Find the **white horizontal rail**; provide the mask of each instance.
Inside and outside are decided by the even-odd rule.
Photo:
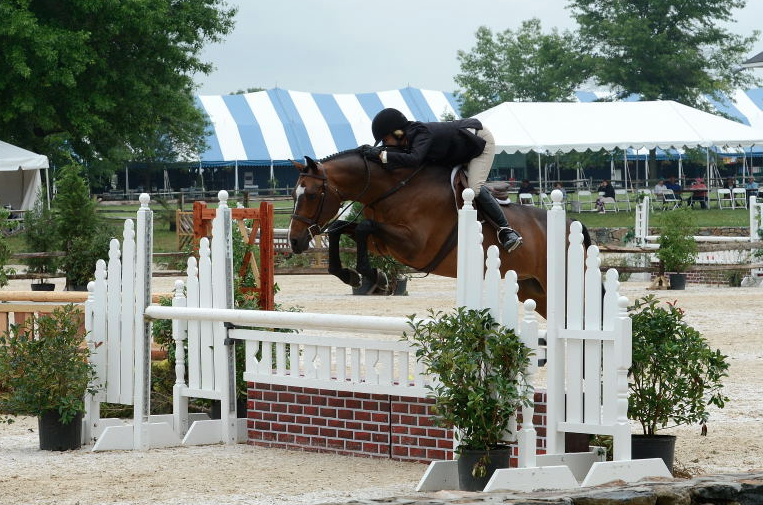
[[[262,330],[235,329],[229,332],[229,337],[236,340],[257,341],[276,343],[355,348],[391,351],[416,352],[416,348],[403,341],[383,341],[358,338],[288,333],[275,332]]]
[[[399,317],[363,316],[294,312],[261,311],[253,310],[200,308],[173,307],[167,306],[150,306],[144,311],[147,319],[165,319],[198,320],[222,322],[228,322],[236,324],[261,326],[271,328],[302,329],[315,329],[337,331],[361,331],[375,333],[400,333],[412,330],[408,318]]]
[[[749,236],[693,236],[693,239],[697,242],[750,242],[751,240]],[[648,241],[657,241],[660,237],[656,235],[647,235],[644,239]]]

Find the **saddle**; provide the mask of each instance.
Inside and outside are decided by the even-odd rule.
[[[468,187],[466,169],[463,165],[454,168],[451,174],[451,185],[458,210],[463,206],[463,200],[462,196],[463,190]],[[509,197],[509,183],[500,181],[485,182],[485,185],[499,204],[503,206],[507,206],[511,204]]]

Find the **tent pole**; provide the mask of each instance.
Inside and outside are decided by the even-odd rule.
[[[542,192],[542,177],[541,170],[542,172],[541,159],[541,155],[539,151],[538,154],[538,167],[539,187],[539,191]]]
[[[678,168],[679,180],[684,187],[686,184],[684,179],[682,161],[681,155],[679,152]]]
[[[128,167],[126,163],[125,166],[125,195],[126,197],[129,191],[129,184]]]
[[[46,176],[46,184],[47,204],[48,210],[51,210],[51,201],[50,184],[50,180],[49,169],[47,166],[45,170]]]
[[[709,153],[709,148],[706,148],[706,179],[708,182],[708,188],[712,188],[712,184],[710,176],[710,172]]]
[[[237,193],[239,189],[239,179],[238,166],[238,162],[239,161],[235,160],[234,171],[235,169],[234,184],[234,189]]]

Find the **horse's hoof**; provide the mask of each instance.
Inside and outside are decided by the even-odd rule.
[[[376,292],[383,293],[387,293],[389,288],[389,282],[387,277],[385,273],[377,269],[376,272],[376,279],[374,289]]]
[[[360,274],[354,269],[348,268],[346,271],[348,280],[344,282],[354,288],[359,288],[362,284],[362,278]]]

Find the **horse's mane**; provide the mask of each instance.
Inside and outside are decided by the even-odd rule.
[[[320,163],[330,161],[335,159],[353,154],[358,155],[360,152],[360,147],[357,148],[349,149],[328,156],[324,158],[319,160]]]

